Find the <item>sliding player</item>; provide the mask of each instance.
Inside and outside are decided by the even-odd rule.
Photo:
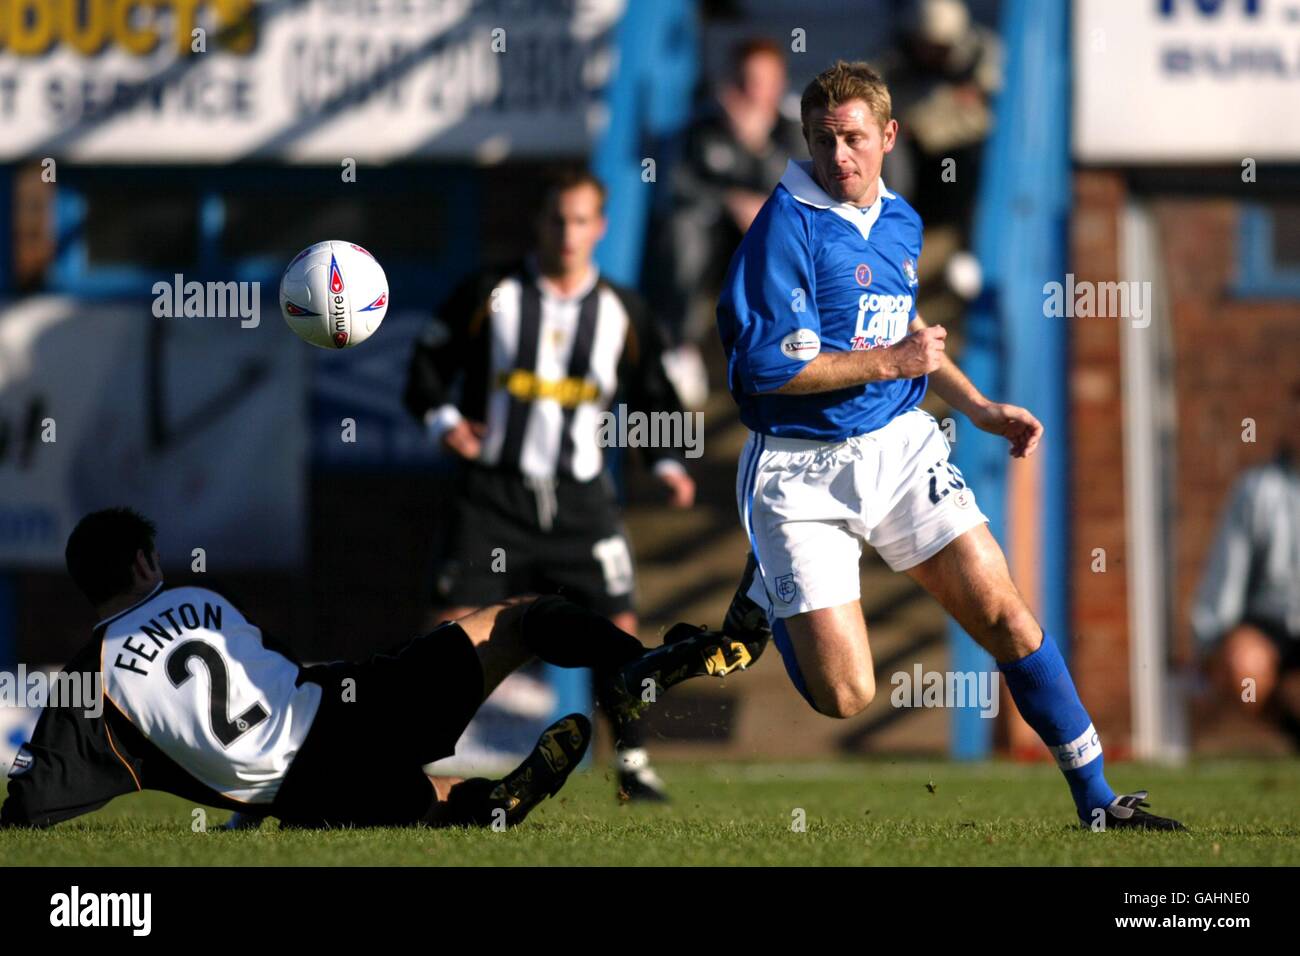
[[[484,607],[417,638],[395,653],[359,662],[304,667],[263,635],[232,602],[214,591],[197,587],[164,588],[152,523],[126,508],[90,513],[73,530],[65,552],[69,574],[100,615],[92,638],[64,669],[102,682],[102,700],[48,706],[11,768],[0,826],[46,826],[93,811],[117,796],[145,789],[163,790],[200,804],[237,811],[245,821],[273,815],[289,826],[516,826],[543,799],[557,792],[582,758],[590,738],[590,722],[573,713],[549,727],[520,767],[498,780],[425,776],[421,766],[448,755],[482,701],[505,676],[535,657],[562,667],[591,667],[601,676],[645,653],[640,643],[611,622],[558,596],[517,599]],[[678,660],[702,674],[718,639],[698,634],[673,646]]]
[[[758,630],[737,630],[736,621],[763,608],[793,684],[817,711],[840,719],[862,712],[875,695],[873,663],[859,597],[859,560],[863,540],[928,590],[977,642],[993,655],[1021,714],[1054,753],[1085,826],[1184,829],[1180,824],[1142,811],[1144,792],[1117,796],[1104,777],[1102,746],[1055,643],[1043,632],[1010,579],[1007,565],[933,418],[918,407],[930,379],[938,395],[981,429],[1007,438],[1013,458],[1033,454],[1043,427],[1027,409],[987,400],[944,353],[945,329],[926,327],[914,308],[922,226],[914,210],[879,179],[883,156],[893,148],[897,131],[887,87],[869,65],[840,62],[811,81],[802,97],[801,114],[812,163],[791,163],[733,258],[718,309],[718,326],[728,359],[729,386],[751,434],[740,458],[737,503],[752,549],[741,590],[724,631],[748,641]]]

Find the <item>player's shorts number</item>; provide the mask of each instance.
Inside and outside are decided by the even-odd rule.
[[[946,459],[938,462],[927,470],[929,477],[929,496],[932,503],[937,505],[953,491],[959,491],[967,486],[960,470]]]
[[[596,541],[591,552],[601,567],[607,593],[612,596],[625,594],[631,591],[633,586],[633,568],[630,552],[625,538],[621,535],[615,535]]]
[[[173,686],[180,687],[194,675],[189,668],[189,660],[197,659],[205,666],[209,677],[209,716],[212,733],[224,748],[270,716],[260,703],[255,703],[232,721],[228,714],[229,673],[221,654],[212,646],[200,640],[189,640],[177,646],[169,655],[166,662],[166,671]]]

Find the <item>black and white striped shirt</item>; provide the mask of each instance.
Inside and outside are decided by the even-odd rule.
[[[511,270],[478,274],[460,285],[437,311],[435,320],[417,343],[409,369],[404,399],[409,411],[428,426],[436,441],[463,418],[485,423],[480,463],[536,479],[572,478],[582,482],[596,478],[603,469],[603,450],[598,439],[602,413],[609,409],[621,386],[628,411],[681,413],[680,401],[663,368],[663,334],[636,293],[601,278],[594,267],[588,281],[571,295],[561,295],[540,276],[531,260]],[[654,462],[680,462],[679,452],[664,448],[646,448]]]

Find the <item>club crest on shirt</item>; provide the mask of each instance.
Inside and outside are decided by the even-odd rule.
[[[910,287],[918,285],[918,279],[915,262],[910,258],[905,258],[902,263],[902,269]]]
[[[872,273],[869,266],[865,263],[861,263],[857,265],[855,272],[855,281],[861,286],[865,288],[870,286],[872,281]]]
[[[777,577],[775,581],[776,595],[783,603],[789,604],[795,599],[798,593],[798,586],[794,579],[793,573]]]

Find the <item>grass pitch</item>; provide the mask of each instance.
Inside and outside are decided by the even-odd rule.
[[[557,798],[547,801],[519,828],[507,832],[422,829],[284,832],[270,819],[257,831],[227,832],[216,829],[229,815],[207,811],[208,832],[193,832],[193,804],[152,792],[123,797],[92,815],[43,831],[0,831],[0,866],[39,865],[329,865],[1189,865],[1240,866],[1300,865],[1300,761],[1293,760],[1204,762],[1180,769],[1122,764],[1107,769],[1112,784],[1125,790],[1150,789],[1155,812],[1180,819],[1193,829],[1189,834],[1115,832],[1097,835],[1072,828],[1073,811],[1062,776],[1051,766],[874,760],[808,764],[667,764],[660,769],[676,800],[666,808],[619,804],[609,772],[598,769],[577,775]],[[807,830],[795,830],[801,811]]]

